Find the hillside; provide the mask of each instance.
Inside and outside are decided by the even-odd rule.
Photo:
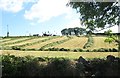
[[[1,45],[3,49],[8,49],[8,50],[16,48],[16,47],[22,49],[26,50],[27,48],[27,50],[30,49],[50,49],[52,48],[57,49],[55,48],[60,49],[62,48],[72,50],[78,49],[89,50],[91,50],[104,48],[109,49],[117,49],[118,46],[117,46],[115,42],[113,43],[105,43],[104,41],[106,37],[101,36],[95,37],[91,37],[93,38],[93,42],[90,47],[84,48],[85,45],[88,41],[88,37],[84,37],[70,36],[57,36],[41,37],[36,37],[30,36],[32,37],[16,37],[4,38],[0,39],[1,44],[0,45]]]

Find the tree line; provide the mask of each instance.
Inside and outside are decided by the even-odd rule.
[[[69,29],[66,28],[61,31],[61,34],[64,35],[77,35],[75,36],[84,35],[86,33],[86,29],[82,28],[76,27],[74,28],[67,28]]]

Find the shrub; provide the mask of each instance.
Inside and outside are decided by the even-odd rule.
[[[84,58],[74,61],[76,60],[72,60],[64,58],[59,58],[37,57],[28,56],[24,57],[16,57],[13,55],[2,55],[2,77],[5,78],[12,76],[10,77],[24,76],[35,77],[35,76],[44,78],[45,77],[55,77],[62,76],[60,77],[69,76],[75,77],[78,76],[80,78],[89,77],[87,78],[92,78],[94,75],[94,78],[100,77],[99,76],[103,78],[104,77],[109,76],[114,78],[118,76],[119,76],[118,70],[120,70],[117,68],[120,68],[120,62],[117,61],[120,61],[120,58],[112,56],[111,55],[107,56],[107,59],[93,58],[95,59],[85,60]]]
[[[55,76],[53,77],[64,76],[72,76],[74,74],[74,70],[76,70],[72,67],[74,66],[75,67],[73,63],[70,63],[72,62],[68,59],[62,58],[55,58],[50,61],[52,62],[49,62],[47,67],[44,69],[47,70],[46,75],[49,76],[53,76],[51,77]]]
[[[60,48],[59,51],[70,51],[70,49]]]
[[[113,48],[112,51],[113,52],[118,52],[118,49]]]
[[[72,50],[75,52],[78,52],[78,50],[76,49]]]
[[[59,48],[48,48],[48,51],[59,51]]]
[[[89,35],[87,43],[85,44],[83,48],[85,49],[89,47],[91,47],[94,42],[92,37],[90,36]]]
[[[15,50],[21,50],[21,48],[17,46],[12,46],[12,49]]]
[[[72,51],[77,52],[83,52],[85,50],[79,49],[75,49]]]
[[[98,52],[98,50],[96,49],[91,50],[94,52]]]
[[[83,52],[83,50],[82,49],[78,49],[79,52]]]
[[[39,51],[44,51],[44,49],[42,48],[40,48]]]

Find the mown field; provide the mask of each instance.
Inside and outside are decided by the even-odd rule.
[[[118,47],[115,42],[111,43],[112,44],[106,43],[104,42],[105,38],[106,37],[101,36],[95,37],[90,37],[64,36],[58,36],[40,37],[36,37],[30,36],[32,37],[17,37],[1,38],[0,41],[0,57],[2,64],[2,77],[4,78],[13,77],[11,78],[21,77],[19,78],[26,77],[36,77],[40,78],[49,77],[54,77],[56,78],[61,77],[86,78],[92,78],[92,77],[96,78],[100,76],[100,77],[104,78],[107,76],[114,77],[114,78],[119,76],[118,71],[120,67],[119,68],[120,65],[118,61],[120,61],[120,55],[117,48]]]
[[[101,36],[97,36],[93,37],[92,36],[93,42],[90,47],[84,48],[87,43],[91,41],[88,41],[89,38],[84,36],[79,37],[75,36],[57,36],[41,37],[37,37],[30,36],[32,37],[14,37],[2,38],[0,39],[1,45],[0,43],[1,49],[2,54],[12,54],[18,56],[26,56],[26,55],[46,57],[59,57],[74,58],[78,58],[80,56],[84,56],[86,58],[103,58],[107,56],[108,55],[113,55],[117,57],[118,56],[117,47],[118,47],[115,42],[109,44],[109,43],[104,42],[104,41],[106,37]],[[108,53],[105,53],[106,52]]]
[[[30,56],[39,57],[44,57],[53,58],[51,57],[56,58],[57,58],[61,57],[71,59],[77,59],[81,56],[87,59],[100,58],[104,58],[109,55],[112,55],[116,57],[120,57],[119,56],[118,52],[69,52],[61,51],[63,52],[59,51],[23,51],[9,50],[3,50],[2,53],[4,55],[10,55],[8,54],[13,55],[14,55],[18,57]]]
[[[10,47],[17,46],[23,48],[29,48],[27,49],[32,48],[37,49],[42,47],[45,46],[45,48],[54,48],[52,47],[57,48],[61,48],[74,49],[79,48],[83,49],[83,47],[87,42],[88,38],[87,37],[83,37],[71,36],[70,37],[64,36],[53,36],[49,37],[18,37],[4,38],[0,39],[1,44],[0,45],[4,47]],[[92,46],[86,49],[92,49],[107,48],[117,48],[117,46],[115,42],[110,44],[105,42],[104,41],[106,37],[99,36],[97,37],[93,37],[93,40],[94,42]]]

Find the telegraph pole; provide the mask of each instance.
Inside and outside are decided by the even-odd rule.
[[[7,37],[9,37],[9,28],[7,24]]]

